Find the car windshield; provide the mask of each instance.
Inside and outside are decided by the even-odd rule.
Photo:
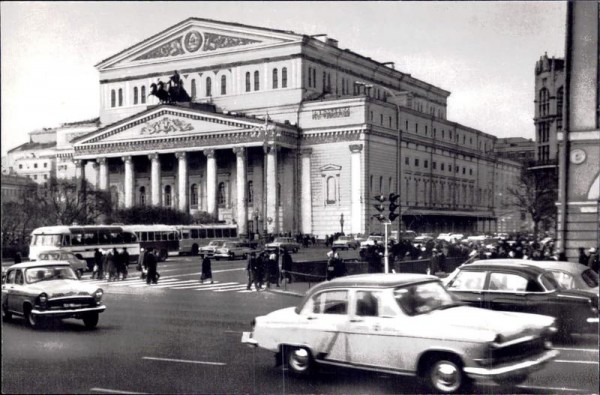
[[[429,283],[416,284],[400,288],[394,289],[394,296],[399,306],[406,314],[411,316],[429,313],[434,310],[457,306],[461,304],[438,282],[427,282]]]
[[[38,267],[28,268],[25,272],[26,283],[34,283],[43,281],[56,280],[63,280],[67,279],[76,280],[78,279],[75,273],[70,266],[46,266],[42,267]]]
[[[60,253],[58,252],[49,252],[47,253],[43,253],[39,255],[39,259],[42,260],[60,260],[61,258]]]

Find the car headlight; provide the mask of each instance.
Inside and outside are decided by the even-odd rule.
[[[94,299],[95,297],[96,302],[100,302],[103,296],[103,290],[101,289],[97,289],[94,294]]]
[[[40,307],[45,308],[48,301],[48,295],[45,293],[43,293],[38,296],[38,299]]]

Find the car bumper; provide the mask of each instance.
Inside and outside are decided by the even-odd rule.
[[[215,258],[230,258],[231,255],[228,253],[214,253],[212,256]]]
[[[252,332],[243,332],[242,338],[241,341],[242,343],[252,347],[256,347],[258,346],[258,342],[254,339],[252,337]]]
[[[84,308],[73,309],[53,310],[41,310],[33,309],[30,313],[37,316],[63,318],[71,317],[89,313],[102,313],[106,308],[105,304],[99,306]]]
[[[559,351],[555,350],[550,350],[532,357],[520,362],[491,367],[465,367],[464,372],[471,378],[477,380],[488,380],[492,381],[496,380],[509,379],[516,376],[526,375],[535,371],[542,369],[546,364],[559,355]]]

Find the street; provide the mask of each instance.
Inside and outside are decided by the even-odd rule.
[[[87,331],[79,320],[55,321],[42,330],[30,330],[21,318],[2,325],[2,393],[357,393],[415,393],[425,391],[414,378],[329,368],[310,378],[294,378],[280,368],[275,368],[273,355],[263,350],[248,348],[240,343],[242,332],[250,329],[250,322],[255,316],[298,303],[299,297],[280,292],[245,290],[245,261],[213,261],[214,284],[199,284],[200,261],[197,257],[171,257],[167,262],[159,264],[160,280],[158,285],[147,285],[139,279],[139,273],[130,266],[130,279],[104,285],[106,310],[101,316],[97,329]],[[475,390],[480,393],[524,392],[529,393],[592,393],[598,390],[598,336],[575,337],[573,344],[556,344],[562,354],[545,369],[532,375],[524,384],[511,389],[482,385]],[[82,281],[95,282],[87,272]]]

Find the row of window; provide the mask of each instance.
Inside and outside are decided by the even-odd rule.
[[[419,158],[414,158],[414,167],[420,167],[420,163],[421,163]],[[429,168],[429,160],[423,160],[423,168]],[[437,171],[437,162],[432,160],[432,169]],[[446,167],[444,163],[440,163],[440,170],[445,172]],[[455,173],[460,173],[460,166],[454,165]],[[405,165],[410,165],[410,158],[405,156]],[[448,172],[452,172],[453,165],[449,163],[447,167]],[[462,174],[466,175],[466,167],[462,167]],[[469,175],[473,175],[473,169],[469,167]]]
[[[43,168],[47,168],[48,163],[46,162],[43,163]],[[38,163],[34,163],[33,166],[36,170],[38,167]],[[23,164],[19,164],[19,169],[23,169]],[[29,165],[27,168],[29,169]]]

